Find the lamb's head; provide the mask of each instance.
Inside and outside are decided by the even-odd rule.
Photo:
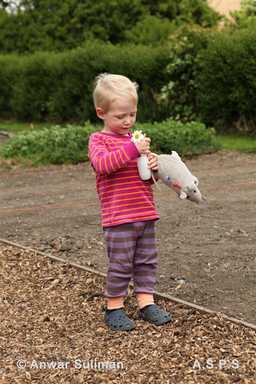
[[[198,204],[205,202],[206,202],[206,198],[202,195],[198,187],[199,183],[198,179],[194,176],[194,181],[191,185],[187,186],[185,193],[186,197],[184,195],[184,198],[186,198],[191,201],[195,202]]]

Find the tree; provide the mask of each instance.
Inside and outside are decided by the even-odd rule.
[[[154,45],[158,45],[167,41],[171,33],[177,28],[174,23],[175,22],[171,22],[166,18],[161,18],[154,16],[149,15],[144,18],[140,21],[130,30],[126,32],[126,37],[127,41],[133,43],[137,44]]]
[[[234,19],[235,23],[235,27],[242,28],[248,28],[255,29],[256,25],[256,0],[242,0],[241,2],[241,6],[240,10],[232,12],[232,15]],[[233,26],[231,22],[231,25],[233,28],[234,24]]]
[[[8,12],[15,12],[17,9],[19,4],[19,0],[0,0],[0,9],[2,9]]]
[[[190,21],[203,25],[209,26],[216,22],[216,14],[207,5],[206,0],[96,0],[18,0],[14,1],[0,0],[1,8],[6,10],[15,2],[16,12],[1,21],[0,42],[0,50],[5,51],[32,52],[36,50],[51,50],[60,51],[76,47],[83,44],[85,40],[95,39],[116,44],[126,42],[130,32],[138,23],[137,32],[141,29],[149,33],[149,37],[145,36],[145,43],[157,37],[157,26],[161,26],[160,36],[168,32],[169,27],[168,22],[174,25]],[[154,18],[154,34],[149,28],[148,21],[150,16]]]
[[[200,25],[205,26],[212,26],[216,24],[219,19],[219,15],[211,8],[208,5],[207,0],[146,0],[141,0],[142,4],[148,9],[150,14],[162,18],[166,18],[179,24],[183,22],[193,22]]]

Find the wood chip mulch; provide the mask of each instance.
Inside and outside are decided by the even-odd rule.
[[[34,252],[0,244],[0,289],[1,295],[0,334],[0,351],[1,359],[0,372],[0,384],[53,383],[82,383],[89,384],[126,383],[193,384],[256,383],[256,331],[230,322],[219,315],[205,314],[185,306],[157,297],[157,303],[173,313],[173,322],[160,327],[155,326],[138,319],[136,301],[131,291],[126,301],[127,313],[136,320],[136,329],[129,333],[109,331],[103,321],[104,299],[103,295],[104,278],[68,265],[57,262]]]

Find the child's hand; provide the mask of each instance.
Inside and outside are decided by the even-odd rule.
[[[156,154],[151,152],[148,155],[148,165],[151,170],[156,171],[158,170],[158,158]]]
[[[148,154],[150,151],[150,143],[151,139],[147,137],[145,137],[145,138],[139,141],[134,143],[136,146],[140,154]]]

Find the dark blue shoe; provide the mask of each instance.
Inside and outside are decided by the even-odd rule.
[[[158,306],[159,305],[154,304],[150,304],[141,309],[139,314],[142,319],[151,323],[158,326],[166,323],[172,321],[172,318],[170,314],[163,309]]]
[[[110,311],[106,310],[104,320],[106,324],[111,330],[118,331],[130,331],[135,328],[135,323],[130,319],[122,308],[113,310]]]

